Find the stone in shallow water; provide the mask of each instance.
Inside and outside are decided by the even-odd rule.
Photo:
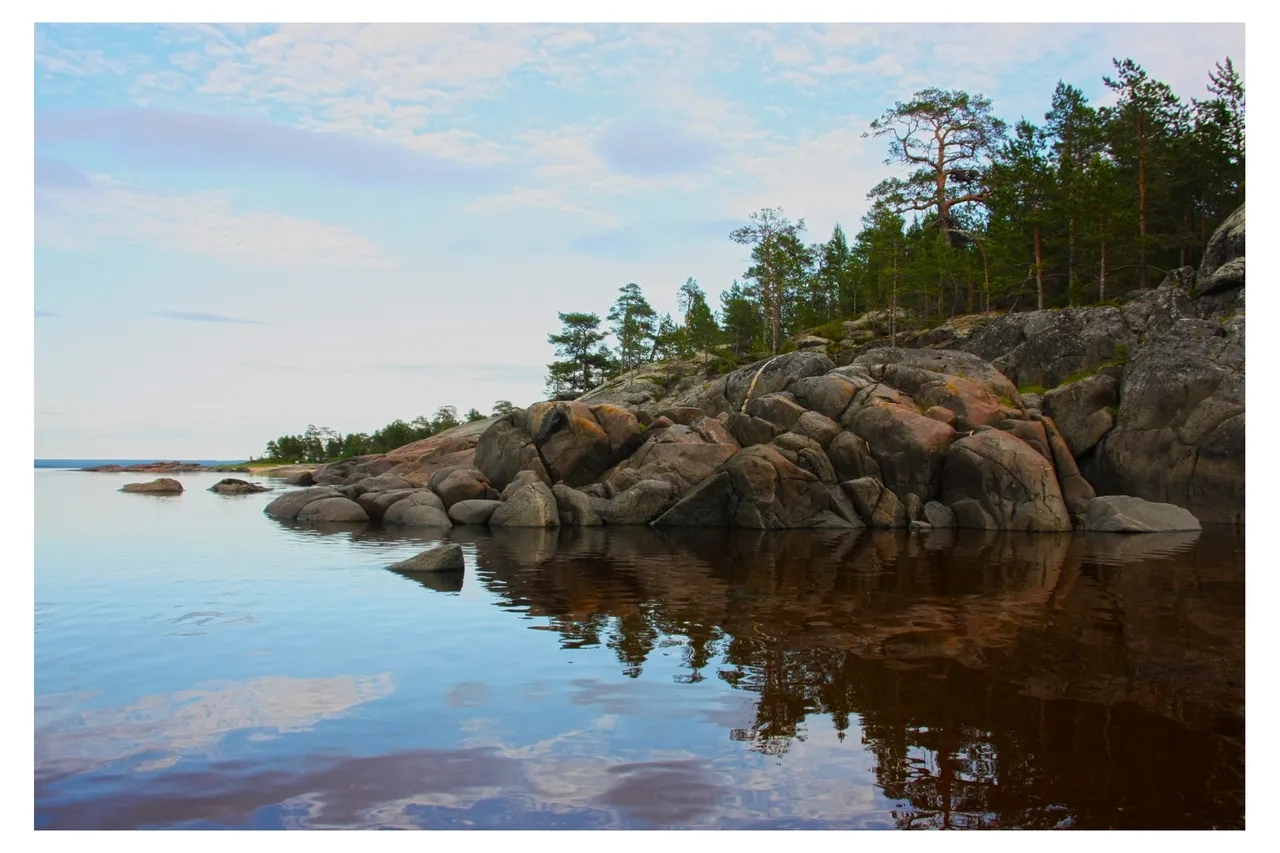
[[[120,492],[135,493],[168,494],[179,494],[183,492],[183,487],[179,481],[171,478],[159,478],[148,483],[140,483],[128,484],[121,488]]]
[[[448,544],[439,546],[425,551],[410,559],[393,564],[388,567],[392,570],[402,572],[439,572],[464,570],[463,550],[459,544]]]
[[[1095,498],[1089,502],[1084,514],[1084,530],[1096,532],[1135,533],[1148,533],[1182,531],[1197,531],[1201,529],[1200,523],[1189,511],[1171,504],[1151,502],[1140,498],[1125,496],[1104,496]]]

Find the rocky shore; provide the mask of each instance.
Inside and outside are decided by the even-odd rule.
[[[269,515],[315,522],[363,521],[447,527],[457,524],[536,527],[613,525],[722,526],[764,529],[952,527],[1050,532],[1077,529],[1119,532],[1199,529],[1199,521],[1244,523],[1244,211],[1242,207],[1215,234],[1201,270],[1173,270],[1158,287],[1116,305],[958,318],[943,326],[885,341],[875,316],[847,324],[844,340],[801,337],[795,350],[716,377],[689,366],[667,364],[622,377],[572,402],[548,402],[460,427],[384,455],[344,460],[294,479],[309,488],[286,493],[265,508]]]

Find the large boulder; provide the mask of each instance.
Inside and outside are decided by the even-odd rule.
[[[1124,369],[1120,385],[1120,405],[1114,429],[1102,439],[1083,467],[1086,476],[1102,494],[1126,494],[1185,507],[1203,521],[1233,523],[1244,522],[1245,442],[1245,317],[1239,316],[1223,322],[1185,318],[1175,321],[1167,332],[1151,337]]]
[[[382,517],[382,521],[387,524],[394,524],[406,526],[451,527],[452,523],[447,515],[439,498],[428,490],[423,489],[413,491],[387,508]]]
[[[1165,503],[1157,503],[1130,496],[1105,496],[1095,498],[1088,503],[1084,515],[1084,530],[1094,532],[1135,533],[1151,533],[1200,530],[1201,526],[1196,517],[1183,508]]]
[[[1039,420],[1044,430],[1050,451],[1050,458],[1054,465],[1062,495],[1070,513],[1074,516],[1080,516],[1088,502],[1096,496],[1096,491],[1082,474],[1071,451],[1052,418],[1040,415]]]
[[[790,429],[807,410],[796,402],[792,395],[782,392],[753,398],[745,404],[745,413],[752,417],[758,418],[785,429]]]
[[[513,422],[518,415],[509,415],[495,421],[479,438],[474,455],[474,466],[485,476],[495,489],[502,491],[521,471],[530,470],[536,472],[542,481],[549,484],[550,480],[531,436],[523,427]]]
[[[694,427],[675,425],[663,430],[645,443],[629,458],[620,463],[605,475],[604,480],[614,493],[625,491],[645,480],[659,480],[667,482],[679,493],[683,494],[709,476],[739,450],[738,445],[715,419],[704,418]],[[707,441],[707,436],[724,439],[716,442]]]
[[[1245,239],[1245,205],[1242,204],[1217,228],[1207,244],[1199,271],[1196,276],[1196,292],[1202,296],[1226,290],[1242,288],[1244,284]]]
[[[956,433],[953,428],[904,405],[887,404],[864,406],[852,415],[852,431],[865,442],[878,466],[883,484],[904,500],[908,494],[915,494],[924,502],[933,498],[937,491],[943,458]]]
[[[841,432],[840,426],[832,419],[818,412],[810,411],[802,414],[791,431],[814,440],[826,451]]]
[[[624,525],[647,524],[665,511],[674,503],[678,493],[677,488],[667,481],[654,479],[640,481],[609,499],[589,498],[590,506],[604,523],[610,525]]]
[[[856,480],[865,477],[881,478],[881,470],[866,440],[849,431],[842,431],[834,438],[827,449],[827,454],[832,463],[838,481]]]
[[[993,425],[1009,417],[1018,415],[1024,410],[1017,388],[1011,380],[990,364],[971,353],[949,350],[919,350],[882,348],[873,350],[855,358],[852,367],[864,367],[872,378],[910,397],[911,403],[922,412],[937,407],[949,411],[953,417],[939,420],[952,423],[958,431],[968,431],[982,425]]]
[[[498,418],[489,418],[478,421],[466,423],[392,451],[386,454],[386,458],[395,464],[393,472],[414,484],[426,485],[434,474],[444,467],[473,467],[476,450],[480,437]]]
[[[234,478],[225,478],[209,488],[209,491],[224,495],[238,495],[260,493],[270,490],[262,485]]]
[[[468,525],[475,525],[486,524],[498,507],[502,505],[502,501],[492,500],[465,500],[455,503],[449,507],[448,516],[455,524]]]
[[[778,434],[782,432],[783,428],[763,419],[746,414],[736,413],[729,413],[725,419],[725,428],[740,448],[769,443]]]
[[[563,481],[571,486],[584,485],[594,481],[614,464],[624,453],[615,456],[608,433],[598,424],[587,404],[572,402],[560,402],[552,404],[540,403],[530,408],[530,431],[543,463],[552,482]],[[639,425],[632,414],[615,409],[635,423],[635,443],[621,448],[630,451],[639,441]]]
[[[592,506],[592,499],[586,494],[558,482],[552,489],[560,514],[561,526],[576,527],[600,526],[603,522]]]
[[[820,414],[833,421],[838,421],[851,402],[855,393],[860,387],[848,377],[836,374],[826,374],[797,380],[791,384],[790,390],[799,404],[807,409]]]
[[[910,520],[907,510],[896,494],[875,478],[866,477],[841,483],[840,487],[849,497],[866,525],[873,528],[886,529],[906,527]]]
[[[838,480],[832,464],[819,442],[796,432],[789,432],[783,434],[774,440],[773,446],[777,447],[788,460],[799,467],[812,473],[824,484],[835,485]]]
[[[1074,456],[1081,457],[1093,448],[1115,425],[1115,410],[1119,407],[1119,367],[1101,370],[1097,373],[1052,389],[1043,395],[1043,412],[1053,418]]]
[[[297,515],[297,520],[303,522],[326,523],[351,522],[361,522],[368,521],[369,517],[363,508],[353,501],[344,497],[325,497],[306,504]]]
[[[291,519],[296,519],[300,513],[309,503],[327,498],[342,497],[336,490],[330,487],[319,486],[289,491],[276,498],[264,508],[264,513],[276,518]]]
[[[559,510],[554,494],[546,484],[541,482],[532,482],[518,488],[494,512],[489,521],[490,527],[556,527],[560,525]]]
[[[396,474],[388,472],[377,476],[364,477],[351,484],[357,496],[372,492],[398,491],[415,488],[416,484]]]
[[[159,478],[150,482],[142,483],[127,484],[118,491],[130,493],[161,494],[179,494],[183,493],[183,487],[179,481],[171,478]]]
[[[382,519],[387,510],[397,502],[413,494],[431,495],[437,507],[443,510],[443,505],[438,498],[425,489],[415,488],[399,489],[401,490],[367,492],[358,496],[355,501],[366,511],[370,519],[377,520]],[[430,500],[426,497],[421,500]]]
[[[729,459],[716,474],[691,491],[653,523],[664,526],[689,526],[724,525],[757,529],[778,529],[810,527],[828,520],[824,514],[832,507],[830,493],[816,476],[790,462],[776,446],[757,445],[742,450]]]
[[[823,375],[835,368],[834,363],[824,355],[812,351],[783,354],[750,365],[726,375],[724,385],[724,396],[730,411],[739,413],[750,399],[788,390],[791,384],[803,378]]]
[[[387,568],[399,572],[436,572],[459,571],[465,569],[464,556],[461,544],[444,544],[423,552],[410,559],[392,564]]]
[[[1002,430],[988,428],[954,442],[946,453],[942,474],[942,501],[955,512],[957,526],[975,528],[1049,532],[1071,531],[1070,518],[1051,462],[1025,442]]]
[[[453,467],[439,470],[430,480],[430,487],[440,498],[446,510],[457,502],[468,500],[479,500],[498,496],[497,492],[493,490],[487,478],[478,469],[471,467]]]

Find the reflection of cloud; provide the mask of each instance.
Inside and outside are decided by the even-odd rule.
[[[207,312],[161,311],[159,312],[151,312],[150,316],[160,318],[196,322],[242,324],[262,325],[261,321],[234,318],[224,315]]]
[[[273,729],[278,733],[303,730],[324,719],[336,717],[355,706],[383,698],[395,690],[388,673],[372,676],[341,676],[305,680],[275,675],[225,686],[144,696],[130,706],[83,710],[76,714],[63,705],[37,704],[36,733],[36,775],[38,779],[86,771],[127,757],[159,752],[176,758],[187,753],[209,753],[222,738],[233,732],[256,729]]]
[[[469,681],[458,684],[445,694],[445,704],[450,707],[477,707],[487,704],[489,700],[489,694],[486,685],[481,682]]]

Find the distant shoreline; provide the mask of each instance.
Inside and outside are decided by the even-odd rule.
[[[35,469],[69,470],[92,473],[162,474],[216,472],[225,473],[288,474],[317,469],[320,465],[293,465],[270,461],[176,460],[132,459],[100,459],[35,459]]]

